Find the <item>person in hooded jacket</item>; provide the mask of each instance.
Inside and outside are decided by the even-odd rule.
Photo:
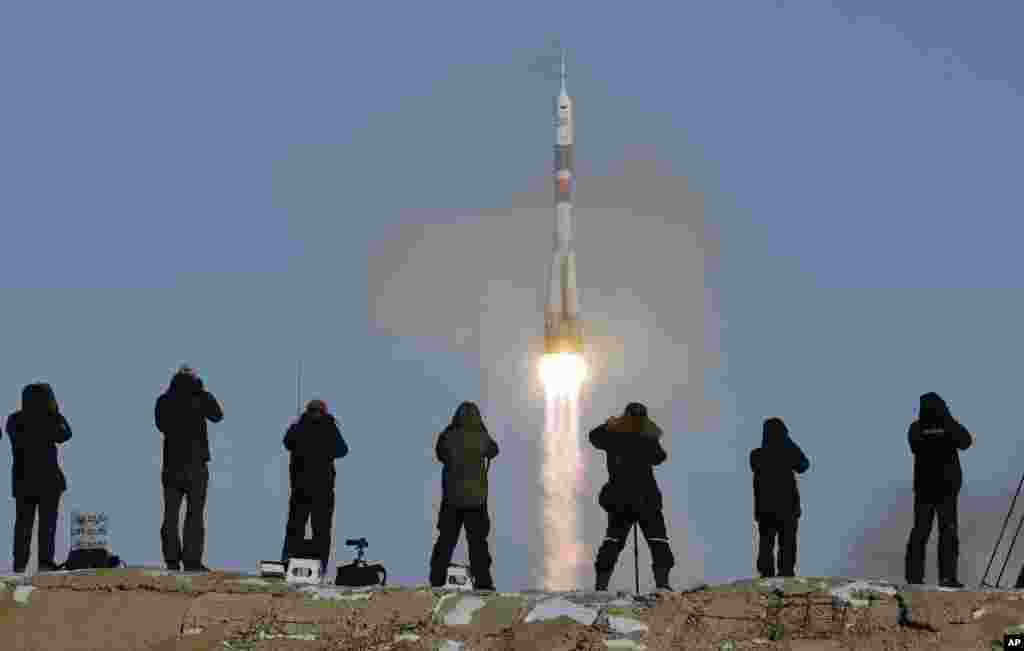
[[[649,547],[656,586],[659,590],[670,590],[669,575],[674,563],[674,557],[670,547],[663,512],[662,496],[653,473],[653,466],[661,465],[668,457],[661,443],[662,431],[648,416],[646,407],[639,403],[629,403],[621,417],[614,417],[590,432],[589,439],[592,445],[606,453],[609,480],[600,491],[599,503],[608,515],[606,536],[598,551],[595,566],[597,591],[606,591],[616,563],[634,524],[639,523]]]
[[[13,459],[12,478],[12,495],[16,502],[13,552],[15,573],[25,572],[30,554],[32,530],[37,511],[39,519],[37,535],[39,571],[52,571],[58,568],[54,560],[56,529],[60,497],[67,489],[66,478],[59,465],[56,445],[69,441],[72,434],[68,421],[61,413],[52,388],[43,382],[25,386],[22,392],[22,409],[8,416],[5,428],[11,443]]]
[[[486,428],[477,405],[471,402],[463,402],[458,407],[449,425],[439,434],[435,449],[438,461],[444,464],[442,475],[442,497],[437,526],[439,531],[430,560],[430,582],[432,587],[443,587],[446,582],[447,572],[462,526],[466,528],[470,567],[475,590],[495,590],[491,570],[492,560],[488,545],[490,522],[488,511],[488,475],[490,463],[499,453],[499,447]]]
[[[940,585],[944,587],[963,588],[957,577],[958,556],[959,552],[957,503],[962,484],[962,473],[958,451],[970,448],[973,441],[972,435],[951,414],[945,401],[936,393],[930,392],[920,396],[919,417],[909,427],[908,440],[914,459],[914,524],[907,544],[905,561],[906,579],[909,584],[922,584],[925,572],[925,552],[933,521],[937,515],[939,532],[938,553]]]
[[[759,552],[757,560],[757,568],[762,578],[776,577],[775,544],[778,539],[778,576],[794,577],[797,553],[797,537],[798,521],[802,513],[799,493],[794,473],[805,473],[809,467],[809,461],[801,449],[789,436],[789,430],[781,418],[769,418],[764,421],[762,431],[762,446],[751,451],[750,464],[753,475],[754,509],[754,518],[758,525],[759,539]]]
[[[161,475],[164,497],[164,515],[161,531],[162,550],[167,568],[178,572],[184,566],[185,571],[209,571],[202,563],[205,533],[204,516],[209,480],[208,462],[211,461],[207,422],[222,422],[223,412],[216,398],[205,388],[201,379],[192,368],[184,364],[173,376],[167,391],[158,397],[155,407],[156,428],[163,434],[163,466]],[[179,519],[181,504],[187,499],[183,536],[179,536]]]
[[[304,539],[307,520],[311,522],[314,548],[321,563],[321,573],[325,572],[330,555],[332,526],[335,503],[336,460],[347,456],[349,449],[333,415],[329,413],[327,405],[323,400],[311,400],[298,421],[290,425],[283,440],[283,445],[291,454],[289,469],[291,488],[288,519],[281,561],[286,562]]]

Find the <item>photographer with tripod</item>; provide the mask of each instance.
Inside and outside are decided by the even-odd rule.
[[[609,514],[606,536],[599,549],[595,563],[597,591],[606,591],[616,563],[632,527],[638,523],[648,543],[652,558],[652,567],[657,589],[671,592],[669,574],[675,560],[669,545],[666,525],[662,510],[662,496],[653,473],[653,466],[661,464],[668,458],[661,444],[662,431],[647,415],[647,408],[639,403],[629,403],[621,417],[613,418],[590,432],[589,439],[596,448],[606,452],[609,480],[599,493],[599,505]]]
[[[349,449],[339,430],[334,416],[329,413],[326,403],[321,400],[313,400],[308,403],[305,411],[298,420],[289,427],[283,441],[284,446],[291,454],[289,467],[291,488],[288,518],[281,562],[287,563],[290,557],[300,554],[306,558],[306,550],[298,551],[304,546],[306,522],[312,521],[314,557],[321,561],[321,575],[325,574],[331,548],[331,531],[335,502],[335,489],[336,471],[334,461],[347,456]]]

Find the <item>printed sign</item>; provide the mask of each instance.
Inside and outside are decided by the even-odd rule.
[[[70,530],[71,540],[71,550],[92,549],[106,549],[109,553],[109,518],[107,514],[102,512],[86,512],[72,511],[71,516]]]

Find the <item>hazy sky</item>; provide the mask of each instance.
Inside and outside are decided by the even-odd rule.
[[[499,589],[531,588],[540,570],[538,442],[544,416],[533,372],[552,237],[552,106],[556,85],[529,68],[557,34],[570,51],[569,87],[577,109],[577,265],[594,382],[586,390],[584,433],[632,400],[646,401],[669,437],[669,460],[658,470],[677,563],[673,581],[738,579],[752,574],[750,449],[759,445],[761,420],[781,415],[812,461],[802,491],[799,569],[802,574],[869,573],[899,577],[909,523],[911,459],[905,436],[921,392],[937,390],[978,440],[963,454],[962,579],[975,582],[1020,475],[1016,428],[1022,327],[1021,194],[1024,47],[1016,32],[1024,11],[1013,2],[715,2],[641,6],[575,2],[459,3],[255,3],[5,3],[0,10],[0,333],[0,379],[12,412],[25,382],[50,381],[75,432],[61,456],[68,481],[58,538],[58,561],[66,558],[68,510],[108,510],[114,550],[131,564],[160,564],[160,436],[153,424],[153,403],[180,362],[194,363],[225,409],[225,420],[213,427],[206,562],[213,567],[248,570],[279,553],[287,507],[287,458],[280,439],[295,410],[295,361],[304,360],[304,400],[322,396],[338,415],[352,454],[338,463],[335,540],[365,535],[395,584],[425,583],[441,488],[434,439],[461,400],[477,400],[503,451],[492,468],[493,572]],[[581,506],[588,544],[597,549],[605,523],[595,495],[604,478],[604,459],[587,446],[588,482]],[[0,502],[0,568],[10,563],[14,500]],[[612,586],[632,583],[632,542]],[[641,540],[642,583],[650,586],[649,553]],[[336,544],[336,560],[346,562],[352,551]]]

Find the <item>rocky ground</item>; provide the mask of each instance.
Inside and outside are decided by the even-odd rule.
[[[136,568],[130,569],[0,577],[0,639],[14,643],[3,648],[30,650],[80,650],[111,649],[169,651],[345,650],[552,651],[603,649],[823,650],[828,649],[941,649],[947,651],[1001,649],[1003,634],[1024,622],[1024,591],[915,589],[882,582],[827,578],[745,581],[721,586],[697,586],[679,593],[640,596],[586,592],[463,593],[412,587],[347,590],[326,586],[289,587],[282,582],[223,572],[195,575]]]

